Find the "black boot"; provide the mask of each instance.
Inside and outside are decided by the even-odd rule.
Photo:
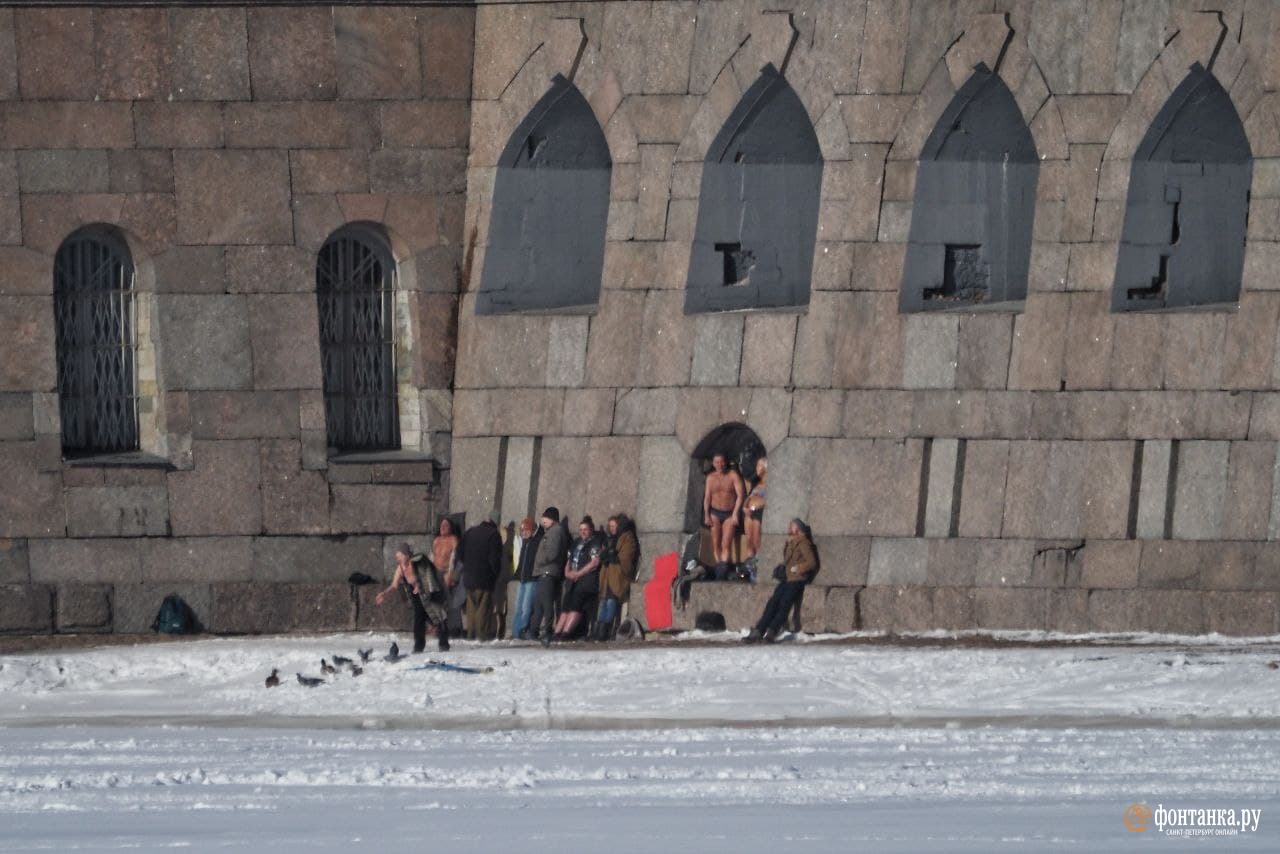
[[[754,644],[760,642],[761,638],[761,634],[758,629],[753,627],[747,636],[742,639],[743,644]]]

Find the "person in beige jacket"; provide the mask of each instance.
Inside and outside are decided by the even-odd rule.
[[[767,603],[759,622],[744,639],[744,643],[775,642],[797,600],[818,569],[818,561],[815,547],[808,534],[808,527],[801,519],[792,519],[788,527],[788,539],[784,549],[781,579]]]
[[[625,514],[617,514],[607,521],[607,538],[602,561],[600,598],[597,618],[592,638],[603,641],[610,640],[615,632],[622,605],[628,601],[630,588],[637,575],[639,555],[639,547],[634,525]]]

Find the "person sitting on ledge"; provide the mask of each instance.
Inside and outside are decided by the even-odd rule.
[[[745,489],[741,475],[729,468],[724,453],[716,453],[712,459],[712,471],[706,475],[703,501],[704,523],[709,529],[712,540],[715,563],[713,574],[715,580],[727,580],[732,572],[731,558],[738,517],[742,507]]]
[[[788,528],[788,539],[785,546],[783,563],[774,572],[780,581],[767,603],[758,623],[743,640],[743,643],[776,642],[794,605],[818,568],[816,552],[805,523],[797,518],[790,521]]]
[[[594,613],[599,596],[599,572],[604,544],[603,538],[597,532],[592,517],[584,516],[579,526],[579,536],[570,549],[564,576],[569,583],[564,596],[563,608],[553,636],[555,640],[572,640],[588,614]]]

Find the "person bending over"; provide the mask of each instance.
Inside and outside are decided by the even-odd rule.
[[[799,596],[818,568],[816,552],[804,521],[792,518],[788,528],[788,539],[785,545],[782,578],[769,599],[758,623],[744,639],[744,643],[754,643],[762,640],[769,643],[775,642]]]
[[[737,526],[737,521],[744,499],[744,485],[741,476],[729,468],[724,453],[716,453],[712,459],[712,471],[706,475],[703,501],[704,523],[710,530],[715,560],[714,576],[716,580],[725,580],[730,576],[732,548]]]
[[[557,624],[554,639],[565,640],[572,637],[589,611],[594,611],[599,597],[599,572],[604,541],[597,533],[591,516],[584,516],[579,526],[579,536],[570,549],[564,576],[569,583],[565,593],[563,611]]]
[[[413,609],[414,619],[414,653],[420,653],[425,649],[426,626],[430,623],[436,627],[439,651],[448,651],[450,647],[447,615],[443,586],[435,573],[435,569],[423,560],[416,568],[414,564],[412,548],[406,543],[401,543],[395,550],[396,568],[388,587],[376,594],[375,603],[381,607],[392,593],[398,589],[406,595]]]

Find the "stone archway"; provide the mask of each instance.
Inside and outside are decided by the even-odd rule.
[[[689,559],[698,557],[704,528],[702,506],[706,475],[711,467],[711,460],[717,454],[724,453],[731,468],[744,475],[747,491],[752,487],[757,460],[767,457],[767,449],[760,437],[748,425],[738,422],[728,422],[713,429],[698,443],[690,457],[684,524],[684,533],[690,536],[682,558],[682,567]]]

